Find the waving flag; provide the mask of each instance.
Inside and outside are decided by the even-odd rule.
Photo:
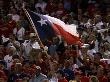
[[[61,35],[65,40],[68,44],[80,44],[81,46],[81,39],[80,41],[79,36],[76,29],[76,25],[73,24],[69,25],[65,24],[64,22],[59,19],[46,15],[44,15],[47,19],[51,21],[54,31],[58,34],[56,35]]]
[[[33,22],[35,26],[39,36],[41,40],[41,41],[53,38],[54,36],[59,35],[63,37],[65,41],[69,44],[79,44],[80,40],[77,33],[76,28],[76,26],[74,25],[68,25],[64,23],[64,22],[59,19],[46,15],[42,15],[31,11],[27,11],[27,12],[32,20],[32,22]]]

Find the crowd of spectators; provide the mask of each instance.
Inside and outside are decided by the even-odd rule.
[[[36,0],[10,0],[9,5],[8,7],[7,5],[7,10],[5,10],[1,8],[0,15],[0,82],[110,82],[110,9],[108,3],[102,4],[104,0],[43,0]],[[83,45],[77,45],[75,44],[69,45],[65,42],[63,38],[55,37],[54,36],[52,41],[45,41],[44,47],[41,47],[43,46],[39,44],[39,41],[31,26],[22,9],[22,3],[26,4],[25,8],[28,9],[32,10],[38,13],[50,15],[60,19],[66,23],[67,24],[74,24],[77,26],[77,30],[79,34],[79,37],[82,41]]]

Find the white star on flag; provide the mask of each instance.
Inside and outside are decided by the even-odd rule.
[[[40,21],[36,21],[38,22],[42,25],[40,26],[47,25],[46,22],[48,20],[43,20],[42,17]]]

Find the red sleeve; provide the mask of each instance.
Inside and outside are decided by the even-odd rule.
[[[102,79],[102,82],[108,82],[108,79],[105,75]]]
[[[61,79],[63,80],[58,80],[58,82],[69,82],[65,79]]]
[[[84,76],[79,80],[82,82],[89,82],[89,78]]]

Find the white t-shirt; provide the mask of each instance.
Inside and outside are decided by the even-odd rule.
[[[95,49],[92,49],[87,51],[87,55],[92,59],[94,58],[94,53],[96,53]]]
[[[13,61],[12,56],[6,55],[4,58],[5,61],[7,65],[7,69],[10,69],[13,63]]]
[[[17,32],[17,28],[14,28],[13,33],[13,34],[17,35],[18,40],[23,40],[23,38],[25,34],[25,30],[22,26]]]
[[[24,55],[25,56],[29,56],[29,54],[32,49],[32,48],[39,49],[40,49],[40,44],[39,46],[38,42],[31,43],[30,40],[25,40],[24,44],[23,42]]]
[[[32,49],[32,45],[29,40],[25,40],[23,44],[24,54],[25,57],[29,56],[29,53]]]
[[[88,55],[92,55],[97,52],[93,49],[90,50],[88,50],[87,53]]]
[[[58,82],[58,78],[57,77],[53,77],[48,81],[51,82]]]

